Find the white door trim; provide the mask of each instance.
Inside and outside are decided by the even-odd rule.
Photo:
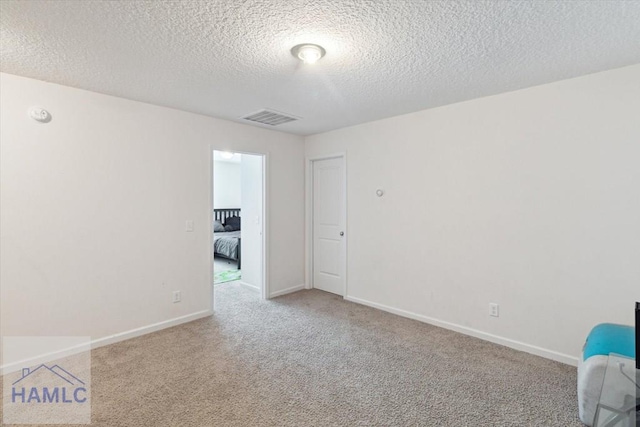
[[[343,203],[345,214],[344,235],[345,249],[345,256],[342,273],[344,279],[343,294],[343,298],[347,298],[348,280],[347,272],[348,254],[348,239],[349,235],[348,231],[347,176],[347,152],[332,153],[334,154],[315,156],[307,156],[305,162],[305,264],[305,289],[311,289],[313,280],[312,276],[313,268],[313,162],[323,160],[338,158],[343,158]]]
[[[269,285],[269,247],[268,243],[269,239],[269,218],[268,214],[269,196],[269,151],[257,152],[237,150],[227,147],[218,147],[210,144],[209,149],[210,168],[209,185],[208,184],[210,205],[209,212],[209,255],[210,265],[209,269],[210,301],[210,309],[213,313],[214,287],[213,289],[214,273],[214,265],[213,246],[214,242],[213,229],[214,190],[213,186],[214,172],[214,151],[227,151],[235,153],[261,156],[263,160],[263,164],[262,197],[263,195],[262,210],[262,269],[261,298],[266,299],[270,298]]]

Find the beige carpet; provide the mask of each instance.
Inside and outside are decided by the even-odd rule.
[[[216,286],[216,315],[212,317],[95,350],[92,355],[93,425],[104,426],[470,426],[582,426],[577,417],[576,372],[574,368],[442,329],[344,301],[339,297],[319,291],[303,291],[269,301],[260,301],[256,292],[234,283]]]

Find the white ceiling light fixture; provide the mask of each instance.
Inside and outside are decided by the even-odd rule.
[[[326,52],[324,48],[318,45],[305,43],[294,46],[291,50],[293,55],[301,60],[306,64],[314,64],[326,54]]]

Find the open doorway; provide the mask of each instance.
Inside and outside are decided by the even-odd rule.
[[[214,286],[243,286],[257,290],[262,297],[266,296],[264,275],[265,257],[264,231],[265,211],[264,201],[265,159],[263,155],[236,153],[213,150],[213,278]]]

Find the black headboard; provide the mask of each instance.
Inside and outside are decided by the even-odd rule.
[[[230,208],[228,209],[214,209],[214,220],[221,221],[219,222],[224,223],[227,218],[235,216],[240,216],[241,209],[239,208]]]

